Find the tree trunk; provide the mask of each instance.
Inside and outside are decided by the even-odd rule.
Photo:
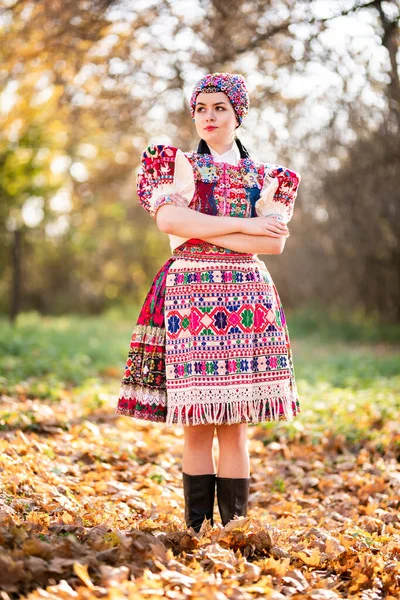
[[[9,318],[13,324],[20,310],[21,290],[21,260],[22,238],[22,231],[18,229],[14,231],[14,234],[11,247],[11,257],[12,275],[11,292]]]
[[[398,15],[392,20],[385,12],[382,6],[383,2],[379,1],[376,6],[380,16],[381,25],[383,29],[382,44],[388,51],[390,62],[390,82],[388,86],[389,120],[393,122],[396,132],[400,130],[400,85],[397,60],[398,43],[397,41],[399,34]]]

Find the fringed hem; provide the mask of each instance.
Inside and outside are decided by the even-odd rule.
[[[291,396],[262,400],[243,400],[223,402],[203,403],[192,404],[191,406],[185,405],[177,405],[168,398],[168,409],[166,419],[166,424],[190,425],[209,424],[233,424],[245,422],[252,423],[258,423],[266,421],[292,421],[301,411],[298,399]]]
[[[218,425],[244,423],[259,423],[267,421],[292,421],[301,411],[297,394],[292,392],[285,396],[279,396],[247,400],[243,397],[234,401],[228,400],[209,402],[205,401],[188,403],[187,398],[185,403],[173,398],[173,392],[169,391],[168,401],[166,401],[166,395],[165,391],[122,384],[117,407],[115,413],[146,421],[163,422],[169,425],[175,424],[184,426],[206,424],[214,424]],[[247,390],[242,390],[244,396]]]

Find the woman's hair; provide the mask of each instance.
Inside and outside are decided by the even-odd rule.
[[[199,154],[211,154],[210,148],[209,147],[205,140],[201,139],[198,145],[197,152]],[[249,152],[247,150],[238,138],[235,138],[234,142],[235,141],[238,147],[240,153],[240,157],[243,158],[250,158]]]

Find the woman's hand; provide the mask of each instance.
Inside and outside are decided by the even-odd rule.
[[[277,238],[283,236],[287,237],[290,235],[287,226],[274,217],[270,217],[260,216],[262,217],[244,218],[243,221],[243,226],[241,232],[250,235],[265,235],[269,237]]]
[[[168,195],[172,201],[171,204],[182,207],[188,207],[188,202],[186,198],[181,194],[178,192],[176,192]]]

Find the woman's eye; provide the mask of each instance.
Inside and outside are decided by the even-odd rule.
[[[204,110],[204,107],[198,107],[196,110],[196,112],[200,112]],[[217,110],[220,109],[223,111],[225,111],[225,108],[221,106],[216,107]]]

